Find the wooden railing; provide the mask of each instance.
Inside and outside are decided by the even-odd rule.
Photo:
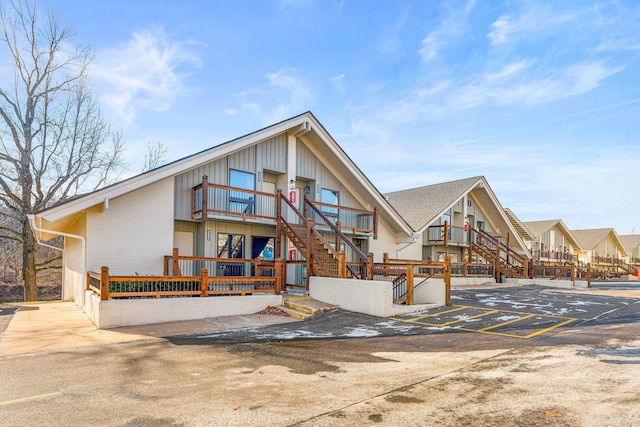
[[[207,176],[203,176],[203,182],[192,188],[192,219],[208,220],[209,214],[214,214],[229,216],[239,216],[244,219],[251,218],[275,219],[276,215],[276,195],[272,194],[221,185],[217,184],[209,183]]]
[[[305,194],[304,199],[304,213],[305,217],[311,216],[318,224],[320,215],[324,223],[330,223],[337,227],[341,232],[360,233],[373,234],[374,239],[377,239],[377,220],[378,212],[376,207],[373,212],[360,209],[312,201]]]
[[[532,253],[533,259],[540,261],[570,262],[575,263],[578,261],[577,255],[571,253],[565,252],[554,251],[544,250],[533,250]]]
[[[191,207],[191,218],[206,221],[210,215],[235,216],[245,218],[255,218],[277,220],[278,216],[278,205],[282,200],[277,194],[273,194],[216,184],[208,182],[208,178],[205,174],[202,182],[192,188]],[[336,225],[344,232],[370,234],[377,239],[378,225],[378,212],[376,207],[373,212],[362,209],[309,201],[318,210],[324,213],[327,220]],[[306,218],[307,203],[305,204],[304,213]]]
[[[333,247],[342,249],[343,245],[345,254],[350,263],[357,263],[361,265],[360,274],[358,274],[358,270],[352,270],[348,264],[346,267],[352,276],[363,279],[370,277],[370,263],[374,254],[365,254],[346,236],[342,232],[342,228],[340,222],[336,223],[332,222],[331,220],[323,210],[305,196],[304,201],[304,217],[309,218],[315,226],[312,228],[322,230],[333,237]],[[352,210],[358,212],[365,212],[358,210]],[[377,212],[373,215],[377,216]]]
[[[96,292],[102,300],[118,298],[154,298],[195,296],[206,297],[220,295],[248,295],[258,293],[280,293],[283,288],[282,279],[284,275],[284,260],[279,260],[274,263],[275,274],[271,276],[209,276],[207,268],[202,268],[199,276],[192,275],[188,276],[110,276],[108,267],[102,267],[100,273],[88,272],[86,289]],[[254,260],[243,260],[249,262]]]
[[[446,291],[446,305],[450,305],[451,267],[449,257],[445,258],[445,262],[421,261],[394,259],[389,259],[385,253],[383,263],[374,263],[372,269],[372,280],[392,281],[393,287],[393,299],[394,303],[410,305],[414,305],[414,292],[415,288],[427,282],[429,278],[441,277],[444,279]]]

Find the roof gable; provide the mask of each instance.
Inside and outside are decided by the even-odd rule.
[[[515,229],[483,175],[464,179],[388,193],[384,196],[415,230],[422,231],[428,227],[466,195],[475,190],[482,190],[486,196],[485,200],[490,204],[481,208],[489,216],[488,208],[492,210],[494,217],[499,217],[500,222],[505,226],[523,251],[527,254],[529,253],[522,237]]]
[[[620,235],[619,237],[627,251],[629,255],[630,254],[635,250],[640,247],[640,234],[635,234],[631,235]]]
[[[332,163],[332,167],[339,169],[341,173],[354,177],[350,182],[356,190],[362,192],[371,203],[381,208],[380,214],[400,232],[411,235],[413,231],[408,224],[388,202],[336,142],[310,111],[270,126],[191,155],[93,192],[79,196],[57,206],[38,212],[37,216],[51,223],[75,214],[90,207],[103,203],[108,204],[109,200],[164,179],[192,170],[277,135],[284,133],[307,138],[313,142],[314,147],[321,151]]]
[[[388,193],[384,195],[391,204],[405,219],[415,230],[419,230],[431,224],[466,194],[471,191],[474,187],[483,181],[483,177],[473,177],[464,179]]]
[[[578,240],[584,250],[591,250],[595,249],[597,245],[611,235],[613,240],[622,252],[626,254],[627,252],[624,246],[613,228],[603,228],[599,229],[570,230],[571,232]]]
[[[573,247],[579,250],[583,250],[579,240],[576,237],[561,219],[554,219],[552,220],[530,221],[523,223],[534,236],[534,238],[539,237],[543,235],[555,227],[557,227]]]

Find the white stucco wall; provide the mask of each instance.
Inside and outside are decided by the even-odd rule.
[[[256,313],[264,309],[268,306],[278,306],[282,304],[282,295],[266,294],[246,296],[230,296],[199,298],[173,298],[100,301],[98,295],[87,291],[84,309],[94,323],[100,328],[111,328],[125,326],[178,321],[193,320],[232,315],[242,315]]]
[[[408,259],[421,260],[421,245],[419,241],[408,245],[411,240],[409,236],[403,236],[403,240],[408,243],[398,243],[398,237],[395,231],[391,230],[384,221],[379,220],[378,235],[378,239],[370,239],[370,252],[374,252],[374,258],[375,262],[382,262],[384,253],[387,253],[391,259]],[[400,250],[399,255],[397,250]]]
[[[97,207],[87,210],[87,267],[89,271],[99,272],[102,265],[109,267],[111,275],[155,274],[160,275],[163,271],[163,256],[172,254],[174,221],[173,214],[174,210],[173,201],[174,185],[171,177],[110,200],[107,208]]]
[[[317,300],[337,305],[346,310],[381,317],[386,317],[423,310],[441,304],[415,304],[410,306],[393,304],[393,283],[385,281],[374,281],[351,279],[342,279],[312,276],[310,280],[309,291],[311,297]]]
[[[84,291],[86,286],[85,263],[85,253],[83,243],[81,239],[69,237],[64,237],[64,244],[62,278],[62,299],[74,301],[79,304],[83,304]],[[68,233],[79,236],[84,236],[86,223],[84,215],[80,215],[77,220],[67,231]]]

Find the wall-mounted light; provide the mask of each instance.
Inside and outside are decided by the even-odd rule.
[[[210,241],[211,234],[211,230],[209,229],[207,229],[206,232],[206,240],[209,241]]]
[[[262,171],[258,171],[257,176],[257,181],[260,182],[262,181]]]

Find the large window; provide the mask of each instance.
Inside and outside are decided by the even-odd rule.
[[[322,188],[321,193],[321,202],[324,203],[334,205],[339,205],[339,193],[338,191]],[[331,218],[338,219],[339,213],[338,208],[335,208],[324,206],[323,205],[321,211],[326,215]]]
[[[255,195],[249,192],[230,190],[229,193],[229,205],[228,210],[231,212],[254,214]],[[247,172],[231,169],[229,172],[229,186],[246,190],[253,191],[255,190],[255,174]]]

